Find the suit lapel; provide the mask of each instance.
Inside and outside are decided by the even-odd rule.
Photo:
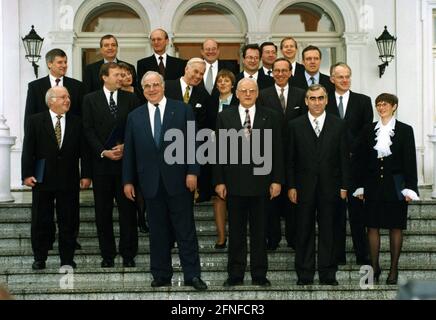
[[[98,100],[100,100],[97,102],[99,109],[100,107],[100,111],[103,118],[103,122],[111,123],[111,124],[116,121],[110,112],[108,102],[107,100],[104,92],[102,88],[99,92]]]
[[[321,138],[319,142],[321,143],[320,147],[321,151],[321,158],[323,158],[325,153],[327,152],[328,148],[324,148],[324,146],[331,146],[340,143],[340,141],[330,143],[332,134],[334,130],[333,126],[331,122],[331,117],[327,114],[326,113],[326,118],[324,124],[320,137]]]
[[[147,103],[142,107],[140,115],[135,121],[139,121],[140,126],[142,126],[144,130],[145,135],[145,139],[149,139],[148,143],[151,144],[155,145],[153,134],[151,129],[151,125],[149,113],[148,109],[148,105]]]
[[[235,108],[230,109],[232,113],[231,119],[232,125],[231,127],[233,127],[238,131],[242,129],[243,127],[241,121],[241,119],[239,113],[239,107],[237,106],[235,106]]]
[[[45,112],[44,119],[44,127],[46,131],[50,137],[53,143],[57,146],[57,141],[53,125],[50,114],[50,113],[47,109],[47,112]]]
[[[265,123],[268,117],[267,116],[260,107],[256,107],[256,110],[252,126],[253,129],[262,129],[265,127]]]
[[[316,150],[315,143],[316,139],[318,139],[310,122],[310,120],[308,116],[307,115],[303,115],[304,118],[305,116],[305,120],[303,126],[303,133],[308,146],[309,146],[310,150],[313,153],[311,154],[316,154]]]
[[[65,116],[65,130],[64,137],[61,148],[62,150],[66,146],[71,138],[71,136],[73,133],[73,129],[71,119],[69,115],[67,113]]]
[[[175,113],[175,106],[169,102],[168,103],[168,99],[165,108],[164,115],[163,119],[162,126],[160,141],[160,145],[162,146],[163,144],[164,134],[168,129],[168,128],[172,127],[172,125]]]
[[[353,108],[349,106],[351,106],[356,104],[356,100],[355,102],[356,97],[353,92],[350,91],[349,99],[347,105],[345,106],[346,110],[344,117],[345,120],[349,118],[352,111],[349,111]]]

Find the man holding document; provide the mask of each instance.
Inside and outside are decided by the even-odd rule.
[[[61,265],[68,265],[75,268],[77,264],[73,261],[77,234],[75,229],[79,222],[79,188],[88,188],[91,183],[91,170],[87,155],[80,118],[67,112],[71,104],[69,92],[65,87],[53,87],[47,91],[45,99],[49,109],[31,116],[29,120],[23,144],[22,161],[22,176],[23,184],[32,188],[31,242],[35,261],[32,265],[32,269],[39,270],[46,268],[46,261],[50,244],[50,227],[53,222],[55,202],[59,232],[59,250]],[[79,158],[81,171],[79,174]]]
[[[97,231],[102,259],[101,268],[107,268],[114,267],[114,260],[117,253],[113,228],[113,200],[116,199],[119,215],[120,234],[119,251],[123,259],[123,267],[135,267],[134,259],[137,253],[138,244],[137,223],[135,205],[124,196],[121,180],[121,171],[124,148],[124,131],[127,115],[138,106],[139,102],[135,94],[120,90],[121,86],[121,71],[117,63],[105,63],[100,70],[100,76],[104,83],[103,88],[85,96],[83,106],[83,124],[86,138],[91,150],[93,167],[93,185]]]

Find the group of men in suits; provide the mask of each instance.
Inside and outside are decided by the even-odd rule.
[[[69,191],[78,199],[78,159],[82,160],[81,177],[92,178],[95,202],[96,222],[103,267],[113,267],[117,252],[114,237],[112,212],[114,198],[118,205],[120,229],[119,251],[125,267],[134,267],[138,246],[137,223],[133,199],[135,190],[142,189],[147,204],[152,242],[152,271],[155,286],[168,285],[172,272],[165,238],[171,233],[178,243],[185,274],[185,283],[201,290],[206,289],[199,272],[198,247],[192,213],[192,191],[197,188],[198,166],[177,168],[186,175],[178,190],[178,183],[167,181],[171,167],[162,166],[147,175],[148,168],[142,163],[155,161],[152,167],[162,162],[162,134],[171,127],[183,129],[182,121],[195,120],[197,129],[208,128],[216,120],[208,118],[211,98],[219,94],[215,85],[217,72],[223,68],[238,72],[238,64],[219,59],[219,44],[211,38],[203,42],[201,50],[202,58],[193,58],[186,62],[165,53],[170,38],[164,29],[156,29],[149,35],[154,54],[137,62],[138,79],[133,73],[134,82],[140,86],[148,102],[135,112],[140,103],[135,95],[121,90],[120,70],[117,64],[118,41],[110,34],[101,38],[100,49],[103,59],[86,66],[82,82],[66,77],[67,57],[61,49],[54,49],[47,53],[46,60],[50,73],[47,77],[30,83],[26,102],[25,125],[25,138],[23,146],[23,182],[33,187],[32,240],[35,256],[34,270],[45,267],[45,258],[54,240],[53,199],[64,186],[54,183],[47,167],[50,157],[65,161],[62,144],[54,145],[47,153],[38,150],[40,140],[56,137],[61,127],[61,143],[75,121],[84,127],[76,132],[74,155],[68,161],[76,164],[75,179],[68,180]],[[362,222],[362,203],[345,192],[338,191],[335,195],[324,193],[326,185],[351,190],[353,179],[353,150],[357,136],[364,125],[372,120],[372,109],[369,97],[351,92],[351,69],[345,64],[332,65],[330,78],[320,72],[322,51],[314,46],[306,47],[302,53],[303,66],[296,62],[297,42],[290,37],[281,40],[280,49],[284,58],[277,58],[278,47],[272,42],[245,45],[242,51],[243,71],[235,75],[238,85],[235,92],[239,105],[217,115],[216,129],[272,130],[274,139],[273,170],[265,177],[252,176],[246,168],[215,166],[213,180],[208,166],[201,166],[202,175],[198,177],[199,201],[210,200],[212,181],[218,195],[228,199],[229,223],[229,275],[226,285],[241,284],[246,264],[245,226],[249,220],[252,240],[255,248],[252,258],[253,284],[268,285],[266,249],[275,250],[281,241],[280,215],[285,217],[285,235],[288,245],[297,251],[296,266],[300,284],[309,284],[313,278],[313,244],[315,212],[320,220],[323,249],[319,257],[320,280],[327,284],[335,284],[335,266],[345,263],[345,222],[348,209],[357,263],[367,263],[367,249],[365,229]],[[61,262],[75,265],[71,255],[71,239],[76,240],[79,228],[78,201],[74,200],[74,213],[69,213],[73,218],[61,221],[58,214]],[[151,129],[147,137],[136,137],[143,113],[148,116]],[[35,163],[45,158],[44,182],[35,181]],[[63,113],[59,111],[59,125],[50,110],[63,101]],[[141,176],[157,176],[155,183],[149,185]],[[154,116],[163,102],[160,125]],[[330,154],[336,161],[332,168],[325,163]],[[65,221],[74,221],[72,229],[65,228]],[[174,208],[184,202],[183,213]],[[319,126],[308,121],[321,118]],[[174,110],[189,106],[182,114]],[[56,201],[58,210],[62,207],[62,199]],[[169,121],[168,116],[178,119],[175,123]],[[128,143],[129,148],[124,149],[124,138]],[[89,186],[86,179],[81,187]],[[138,153],[144,155],[139,163]],[[165,224],[174,226],[167,230]],[[139,145],[138,141],[151,144]]]

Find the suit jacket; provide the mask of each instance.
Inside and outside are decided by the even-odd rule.
[[[260,139],[259,144],[250,148],[260,150],[260,156],[271,157],[271,171],[265,175],[253,175],[253,169],[263,167],[265,164],[256,165],[250,155],[250,164],[242,164],[242,145],[240,141],[238,144],[238,164],[230,164],[231,150],[229,145],[227,148],[227,164],[222,164],[218,163],[213,166],[213,185],[225,184],[227,189],[227,194],[233,196],[265,196],[269,194],[269,188],[272,183],[284,184],[284,167],[282,149],[282,145],[281,122],[277,113],[256,104],[256,111],[252,126],[253,130],[257,129],[260,130]],[[237,105],[224,110],[218,114],[216,127],[217,131],[221,129],[236,129],[238,132],[243,129]],[[266,128],[272,130],[271,141],[264,141]],[[220,134],[216,133],[217,146],[220,146]],[[256,140],[252,134],[250,141],[251,145]],[[273,149],[268,151],[268,147]],[[217,154],[221,152],[220,149]]]
[[[308,89],[308,85],[305,77],[305,73],[304,71],[302,72],[297,74],[297,72],[294,77],[291,77],[291,84],[306,91]],[[327,93],[334,92],[335,88],[331,81],[330,82],[330,77],[324,74],[320,73],[319,84],[323,85],[326,89]]]
[[[349,190],[350,181],[349,172],[349,161],[344,122],[340,119],[332,115],[327,113],[324,126],[318,139],[307,115],[298,118],[289,122],[289,128],[287,168],[287,181],[289,188],[297,188],[298,202],[310,202],[314,200],[316,195],[323,201],[336,201],[339,199],[340,189]]]
[[[239,64],[234,60],[218,60],[218,72],[224,69],[231,71],[235,76],[239,73]],[[219,96],[219,92],[216,86],[216,78],[214,81],[214,86],[211,95],[214,98]],[[202,84],[204,87],[204,83],[206,76],[205,74]]]
[[[209,108],[210,100],[210,96],[204,87],[200,83],[200,85],[193,87],[188,104],[190,105],[193,111],[199,129],[206,128],[208,124],[207,121],[207,109]],[[181,101],[183,102],[183,98],[184,88],[182,92],[182,90],[180,79],[167,81],[165,84],[165,96],[171,99]]]
[[[105,145],[113,130],[118,127],[122,132],[125,127],[128,114],[139,105],[138,99],[134,93],[118,90],[117,106],[118,110],[117,118],[115,119],[110,112],[108,102],[102,88],[100,90],[87,94],[84,99],[83,125],[86,139],[91,150],[93,166],[93,173],[101,175],[108,174],[121,174],[121,161],[113,161],[107,158],[101,158],[101,152],[109,148]]]
[[[85,86],[85,93],[93,92],[99,90],[103,87],[103,82],[99,76],[101,66],[104,64],[104,59],[103,59],[91,64],[86,65],[83,78],[83,82]],[[118,64],[120,61],[129,65],[133,71],[132,78],[132,85],[135,86],[137,82],[136,73],[134,66],[126,62],[117,59]]]
[[[356,144],[359,136],[365,126],[372,123],[373,117],[373,111],[370,97],[368,96],[350,91],[349,101],[346,107],[346,112],[343,120],[345,121],[347,129],[347,141],[349,145],[349,149],[353,154],[356,149]],[[334,91],[329,93],[328,103],[326,107],[326,112],[333,114],[339,117],[339,112]]]
[[[48,110],[48,107],[45,101],[45,96],[47,92],[51,87],[50,79],[48,76],[35,80],[28,84],[24,121],[24,127],[25,131],[31,115]],[[69,114],[70,113],[81,116],[82,110],[82,105],[84,93],[84,88],[83,83],[75,79],[64,76],[63,79],[63,84],[68,90],[70,95],[71,103]]]
[[[399,187],[400,191],[405,188],[413,190],[418,194],[417,179],[416,148],[415,147],[414,136],[412,127],[397,120],[395,126],[394,135],[391,139],[392,144],[390,147],[392,154],[382,159],[377,159],[377,151],[374,150],[376,134],[375,127],[377,122],[371,123],[365,127],[359,140],[359,146],[357,156],[359,163],[360,172],[359,187],[364,187],[365,201],[384,201],[393,202],[398,201],[397,191],[395,184],[394,175],[401,176],[404,181],[404,185]]]
[[[126,128],[123,167],[123,184],[133,184],[138,180],[145,199],[149,199],[154,198],[158,191],[160,176],[170,197],[187,191],[186,184],[186,175],[190,174],[199,176],[200,168],[196,161],[192,161],[192,164],[187,162],[185,153],[184,164],[168,164],[164,158],[165,149],[174,142],[164,141],[165,132],[171,129],[179,129],[183,134],[185,147],[188,142],[195,144],[194,139],[188,137],[187,132],[188,121],[195,122],[194,115],[191,109],[187,105],[182,102],[170,99],[167,99],[162,125],[160,144],[161,148],[157,148],[153,137],[147,104],[143,105],[132,112],[128,117]]]
[[[207,116],[208,128],[215,130],[216,128],[216,123],[219,107],[219,94],[211,97],[210,103],[208,108],[207,109]],[[239,105],[239,101],[235,94],[233,94],[229,107],[232,106],[237,106]]]
[[[80,177],[85,178],[91,178],[91,168],[88,149],[87,151],[81,121],[78,116],[67,113],[65,121],[65,132],[61,148],[59,150],[56,138],[53,123],[48,109],[40,113],[33,115],[29,118],[28,129],[24,137],[22,157],[22,180],[28,177],[35,176],[35,162],[41,159],[45,159],[45,163],[43,179],[42,183],[36,185],[36,190],[54,191],[65,190],[74,190],[78,191],[80,187]],[[79,173],[79,158],[80,162],[81,173]]]
[[[183,76],[184,74],[187,61],[177,58],[171,56],[167,54],[167,58],[166,63],[164,80],[174,80],[179,78]],[[137,61],[138,85],[138,87],[141,87],[141,81],[144,74],[149,71],[154,71],[159,72],[158,64],[154,54],[150,56]]]
[[[303,114],[307,114],[307,107],[305,104],[305,93],[302,89],[290,86],[289,85],[287,100],[286,108],[286,112],[284,114],[280,101],[275,85],[261,91],[257,101],[264,106],[275,110],[282,115],[283,122],[283,126],[286,126],[287,123]]]
[[[274,80],[273,78],[269,76],[264,74],[262,67],[258,72],[257,85],[258,83],[259,92],[264,89],[270,87],[274,85]],[[242,72],[237,75],[236,76],[236,84],[242,79],[244,78],[244,72]]]

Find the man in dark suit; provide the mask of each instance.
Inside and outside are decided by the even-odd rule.
[[[142,83],[145,96],[148,102],[130,114],[127,122],[125,142],[125,155],[123,165],[123,175],[124,193],[130,200],[134,201],[136,196],[134,184],[138,181],[145,200],[148,213],[150,240],[150,263],[151,273],[154,279],[151,284],[152,287],[170,286],[173,273],[171,262],[171,247],[173,239],[173,229],[178,244],[180,260],[183,269],[185,285],[193,286],[197,290],[207,290],[207,285],[200,279],[201,271],[193,209],[192,194],[196,187],[197,179],[200,169],[195,159],[195,147],[192,154],[184,154],[184,164],[170,164],[164,156],[166,148],[170,145],[169,141],[164,140],[165,133],[169,130],[180,130],[183,134],[184,141],[179,141],[183,146],[188,143],[187,129],[189,124],[195,126],[194,115],[191,108],[179,101],[168,99],[164,96],[164,81],[162,76],[156,72],[150,71],[143,76]]]
[[[68,113],[71,103],[68,91],[65,87],[53,87],[46,92],[46,100],[48,109],[32,116],[28,120],[28,127],[24,138],[22,158],[22,176],[23,184],[32,188],[31,244],[35,260],[31,269],[38,270],[45,268],[49,248],[52,243],[51,227],[54,220],[54,207],[56,206],[57,221],[59,229],[59,249],[61,265],[68,265],[75,268],[77,264],[73,261],[79,220],[79,195],[80,187],[88,188],[91,182],[91,176],[90,167],[85,146],[80,118],[75,115]],[[81,173],[79,175],[79,158],[80,162]]]
[[[283,150],[286,150],[287,129],[287,123],[292,120],[304,114],[307,114],[307,108],[304,101],[305,93],[302,89],[290,86],[289,81],[291,74],[291,63],[285,58],[279,58],[273,63],[272,68],[275,85],[261,91],[258,100],[259,104],[277,111],[281,116],[283,136]],[[266,232],[267,246],[268,250],[274,250],[278,247],[281,240],[281,227],[280,216],[283,216],[285,221],[285,234],[288,247],[295,248],[295,214],[294,209],[287,196],[287,189],[283,186],[280,196],[271,200],[268,204],[267,215],[267,228]]]
[[[118,42],[115,36],[110,34],[103,36],[100,40],[100,52],[104,59],[98,61],[94,63],[88,64],[85,69],[83,77],[83,82],[85,86],[86,93],[92,92],[102,89],[103,83],[100,77],[100,69],[103,64],[110,62],[118,63],[121,62],[126,63],[132,71],[132,84],[136,85],[136,74],[134,66],[118,59],[117,57],[118,49]]]
[[[26,133],[30,117],[34,114],[42,112],[47,110],[47,105],[45,99],[46,92],[53,87],[64,87],[68,89],[70,97],[70,103],[69,112],[76,115],[81,116],[82,110],[82,105],[84,93],[84,87],[81,81],[65,76],[68,66],[66,53],[62,49],[55,48],[46,53],[45,59],[49,72],[49,76],[30,82],[28,86],[24,119],[24,132]],[[49,249],[51,250],[56,237],[56,226],[54,221],[50,228],[50,242]],[[79,232],[79,223],[76,227],[76,240]],[[76,249],[81,249],[81,245],[77,241],[76,245]]]
[[[321,51],[318,47],[310,45],[303,50],[302,54],[303,62],[305,69],[305,73],[296,73],[292,81],[293,85],[302,89],[307,90],[308,87],[313,84],[320,84],[325,87],[328,93],[334,92],[334,85],[330,82],[330,77],[326,75],[321,73],[320,70],[322,55]]]
[[[242,51],[243,61],[243,71],[236,76],[236,82],[238,83],[241,79],[246,78],[250,78],[256,80],[260,91],[266,88],[274,85],[274,80],[269,76],[264,73],[259,71],[260,60],[261,52],[258,44],[248,44],[243,47]]]
[[[272,66],[274,62],[277,58],[277,46],[272,42],[265,42],[261,44],[260,48],[261,54],[262,68],[259,69],[259,72],[262,73],[267,76],[272,77],[273,77],[272,70]]]
[[[325,88],[321,85],[311,85],[306,94],[306,101],[309,111],[307,116],[302,116],[289,123],[289,131],[287,167],[287,181],[289,189],[288,194],[290,201],[297,205],[297,224],[295,266],[298,278],[298,285],[312,284],[315,272],[315,223],[318,222],[318,269],[320,284],[325,285],[339,285],[336,279],[337,263],[335,255],[334,236],[335,213],[339,199],[345,199],[350,186],[348,149],[347,147],[345,125],[342,120],[325,112],[328,97]]]
[[[336,115],[345,121],[347,129],[346,135],[350,153],[352,185],[350,191],[358,187],[355,183],[358,172],[357,160],[355,156],[358,138],[365,126],[372,123],[373,117],[373,111],[370,97],[350,91],[352,71],[350,67],[344,63],[337,63],[331,67],[330,78],[335,87],[335,91],[329,93],[329,101],[326,108],[326,112]],[[356,263],[362,265],[369,264],[367,232],[364,223],[364,206],[363,201],[353,196],[349,193],[346,201],[340,201],[337,213],[337,222],[334,224],[337,228],[335,232],[338,264],[342,265],[346,264],[346,212],[348,207],[349,220],[354,250],[356,257]]]
[[[148,71],[154,71],[159,72],[163,76],[165,80],[174,80],[179,78],[184,75],[184,70],[186,65],[186,61],[171,56],[166,53],[166,49],[169,43],[169,38],[167,32],[162,29],[156,29],[150,33],[150,38],[153,50],[153,55],[142,59],[138,60],[137,64],[138,82],[138,87],[141,88],[141,81],[144,74]]]
[[[66,53],[62,50],[57,48],[49,51],[45,57],[47,66],[49,70],[49,76],[30,82],[28,86],[24,119],[24,128],[25,132],[31,115],[47,110],[45,99],[46,92],[51,88],[57,86],[66,87],[68,90],[70,95],[71,105],[68,112],[81,116],[81,109],[84,92],[83,84],[79,81],[66,76],[68,66]]]
[[[235,75],[239,73],[239,66],[237,62],[232,60],[219,60],[219,56],[220,52],[219,45],[214,39],[207,39],[203,42],[201,50],[201,54],[206,64],[205,76],[204,77],[203,82],[206,89],[211,96],[215,97],[219,95],[219,92],[215,85],[216,78],[219,71],[223,69],[226,69],[234,73]]]
[[[193,111],[198,128],[201,129],[208,127],[207,110],[210,104],[210,96],[202,84],[206,64],[202,58],[191,58],[186,65],[184,76],[177,80],[167,81],[165,87],[165,95],[169,98],[176,100],[178,100],[190,105]],[[212,191],[210,181],[210,169],[208,165],[201,165],[201,173],[198,183],[199,186],[198,195],[196,202],[210,201]]]
[[[123,267],[135,267],[134,259],[137,253],[138,245],[138,240],[136,210],[134,204],[125,197],[121,180],[121,172],[124,144],[124,129],[128,114],[140,104],[135,94],[121,90],[121,70],[116,63],[110,62],[102,66],[100,72],[104,84],[101,89],[85,96],[84,103],[83,123],[86,138],[91,149],[93,165],[93,185],[97,231],[102,259],[101,267],[106,268],[114,267],[114,259],[117,253],[113,228],[113,202],[115,197],[118,207],[120,232],[119,251],[123,259]]]
[[[227,108],[217,115],[217,145],[220,149],[219,154],[222,155],[221,147],[227,147],[227,158],[221,160],[214,166],[213,175],[213,184],[219,197],[227,200],[229,232],[228,270],[228,278],[223,285],[227,287],[243,284],[243,280],[247,263],[247,222],[250,227],[250,268],[253,285],[270,286],[270,281],[266,278],[268,265],[265,236],[265,206],[267,200],[277,197],[281,190],[281,185],[284,181],[284,167],[282,149],[281,123],[278,114],[255,103],[258,96],[258,88],[255,79],[242,79],[238,84],[236,92],[241,105]],[[266,172],[256,172],[261,165],[255,162],[251,154],[247,154],[249,162],[245,164],[241,158],[245,158],[244,150],[247,145],[255,152],[268,158],[269,168]],[[228,148],[228,138],[229,134],[232,141],[236,139],[238,148]],[[236,151],[240,163],[231,164],[230,159],[234,157]],[[236,130],[233,137],[227,130]],[[220,138],[223,131],[225,133],[224,137]],[[264,169],[267,163],[263,163]]]
[[[298,50],[298,45],[296,41],[293,37],[286,37],[281,40],[280,47],[281,52],[284,58],[285,58],[291,63],[292,67],[292,77],[290,78],[291,82],[296,76],[297,75],[304,74],[305,69],[304,65],[301,64],[296,61],[296,58]]]

